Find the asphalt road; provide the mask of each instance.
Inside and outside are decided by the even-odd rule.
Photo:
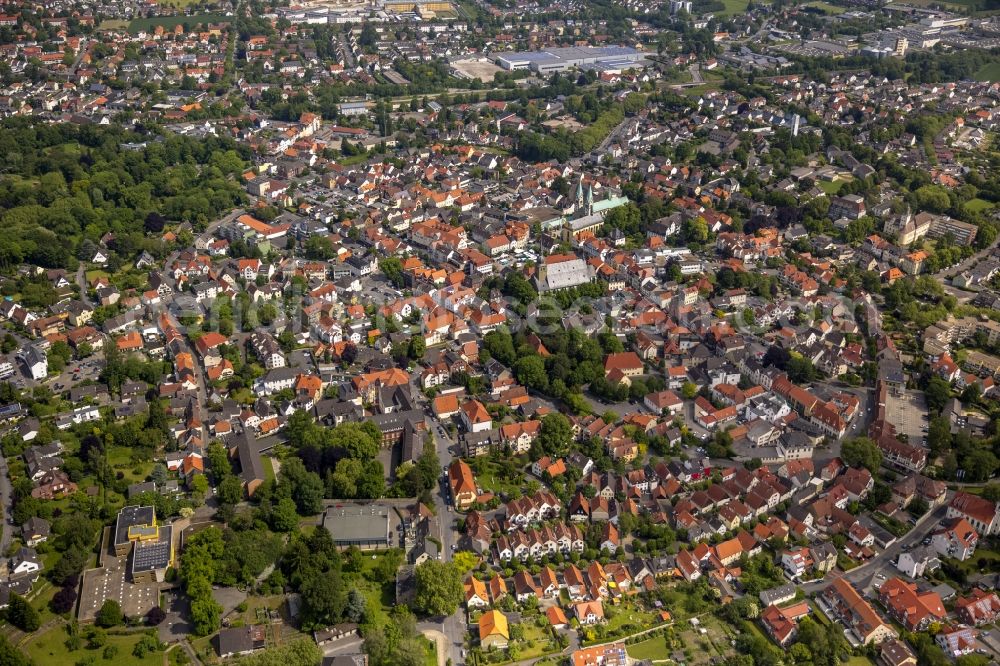
[[[13,527],[10,523],[12,515],[12,504],[11,500],[12,490],[6,458],[0,455],[0,500],[3,506],[3,513],[2,534],[0,534],[0,552],[6,553],[11,543],[13,535]]]
[[[941,280],[951,277],[971,268],[979,261],[990,255],[1000,242],[1000,236],[992,244],[977,252],[954,266],[943,269],[936,273],[930,275],[932,277]]]
[[[81,263],[75,275],[75,280],[80,290],[80,300],[87,305],[93,305],[90,300],[88,294],[88,285],[86,280],[86,276],[83,263]]]
[[[801,586],[806,593],[821,591],[836,578],[843,578],[854,585],[863,589],[877,573],[890,571],[894,570],[894,562],[905,546],[915,547],[933,530],[938,527],[947,510],[947,501],[944,506],[938,507],[935,511],[925,514],[909,532],[867,562],[846,573],[829,574],[823,579],[806,583]],[[886,578],[890,577],[887,573]]]
[[[455,614],[445,617],[429,619],[418,624],[418,629],[433,638],[440,648],[444,648],[444,653],[439,655],[438,666],[442,666],[450,659],[454,666],[465,662],[462,656],[467,629],[461,607]],[[457,549],[458,535],[454,525],[459,516],[451,506],[449,486],[442,470],[434,495],[434,508],[438,526],[438,539],[442,545],[441,559],[446,562],[452,560],[454,552],[453,548]],[[440,464],[445,468],[455,459],[459,445],[440,424],[436,419],[429,418],[428,423],[435,445]],[[429,404],[417,387],[415,393],[418,397],[418,404],[426,410]]]

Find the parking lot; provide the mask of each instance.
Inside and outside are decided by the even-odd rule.
[[[124,614],[129,617],[143,616],[159,604],[159,583],[133,584],[127,580],[126,565],[127,558],[116,558],[112,555],[106,555],[104,567],[85,571],[83,575],[82,593],[78,617],[82,621],[93,620],[106,599],[113,599],[119,603]]]
[[[895,426],[899,435],[906,434],[910,444],[921,445],[926,435],[926,429],[928,425],[928,415],[924,394],[919,391],[904,391],[900,395],[888,394],[886,404],[886,419]]]
[[[452,66],[458,74],[464,78],[471,79],[478,79],[483,82],[493,82],[495,73],[502,71],[497,65],[484,58],[469,58],[467,59],[457,60],[451,63]]]

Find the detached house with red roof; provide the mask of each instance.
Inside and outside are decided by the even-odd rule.
[[[653,412],[657,414],[664,413],[664,410],[671,415],[675,415],[681,412],[683,408],[683,400],[671,390],[665,390],[659,392],[647,394],[644,400],[644,405]]]
[[[489,431],[492,427],[492,420],[489,413],[483,405],[478,400],[470,400],[462,405],[459,411],[462,422],[468,432],[477,433]]]
[[[801,602],[785,608],[781,608],[776,605],[769,605],[761,614],[760,619],[766,631],[779,646],[784,647],[794,640],[797,633],[797,620],[809,614],[809,606],[807,602]]]

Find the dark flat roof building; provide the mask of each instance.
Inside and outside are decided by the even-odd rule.
[[[114,541],[115,552],[119,557],[128,553],[133,541],[156,537],[157,531],[154,506],[127,506],[122,508],[118,515],[115,526]]]
[[[349,505],[328,508],[324,515],[323,526],[330,532],[337,547],[346,548],[353,545],[363,549],[388,548],[390,544],[389,507],[375,504],[361,506]]]

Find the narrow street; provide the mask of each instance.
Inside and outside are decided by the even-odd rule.
[[[12,517],[12,488],[9,476],[8,464],[6,458],[0,453],[0,500],[3,504],[3,517],[2,534],[0,534],[0,552],[6,553],[11,543],[13,534]]]
[[[993,243],[952,267],[945,268],[929,276],[937,280],[943,280],[954,276],[973,267],[977,263],[981,260],[989,256],[992,252],[1000,243],[1000,235]]]
[[[93,306],[93,304],[88,295],[88,285],[86,280],[86,276],[84,264],[82,262],[76,271],[75,280],[80,290],[80,300],[88,305]]]

